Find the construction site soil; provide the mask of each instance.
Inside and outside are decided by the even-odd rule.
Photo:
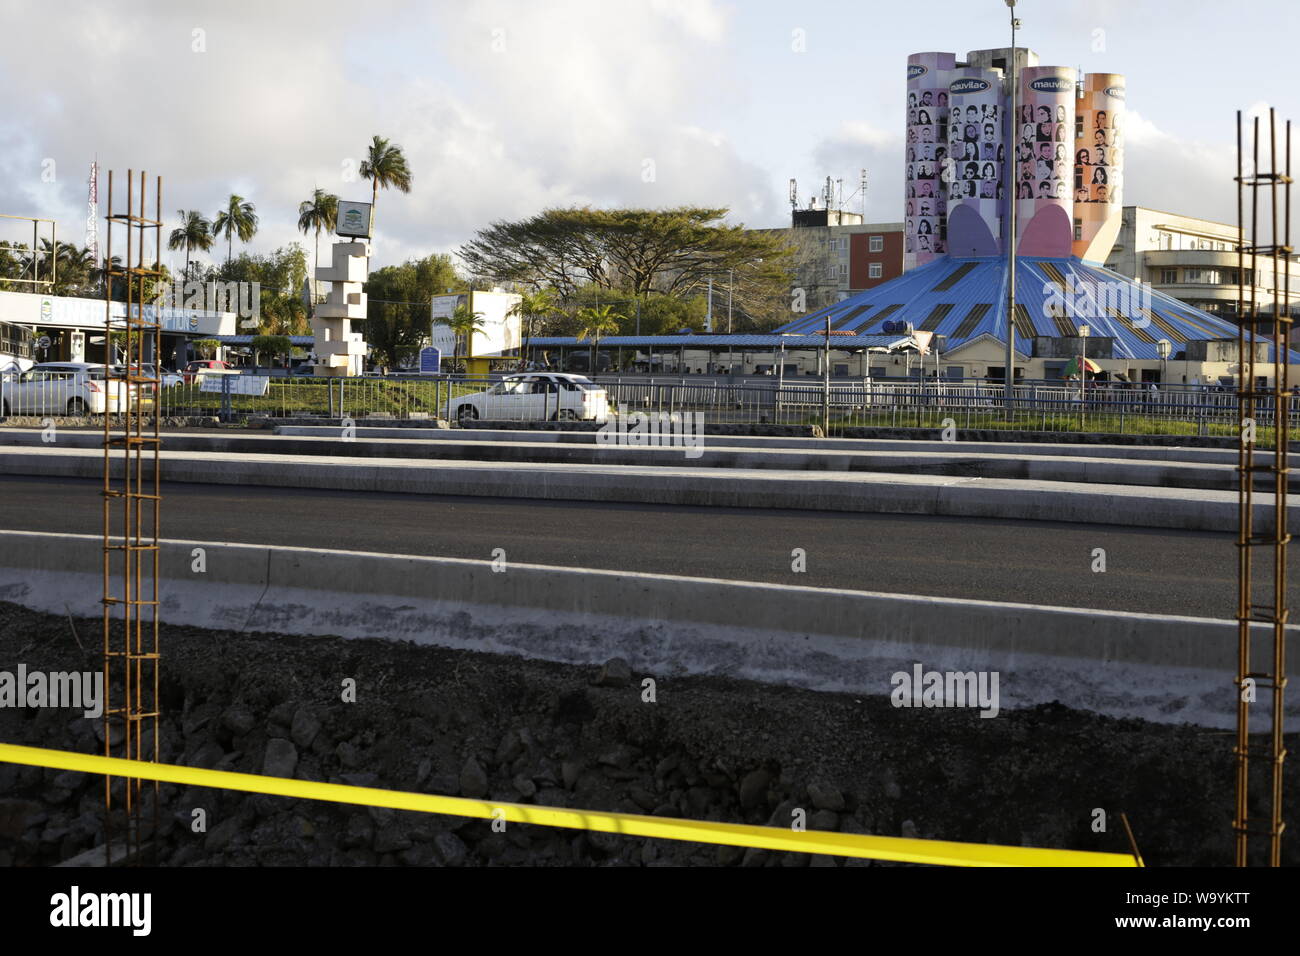
[[[1050,705],[981,718],[974,709],[895,709],[881,687],[870,696],[822,693],[724,678],[645,675],[617,660],[597,669],[395,642],[216,631],[168,625],[163,628],[161,760],[193,766],[514,802],[786,826],[801,815],[811,829],[1082,850],[1128,851],[1119,813],[1126,812],[1147,865],[1230,865],[1234,738],[1227,732],[1113,719]],[[494,833],[491,821],[385,810],[164,784],[151,859],[164,866],[870,865],[864,861],[583,832],[513,823]],[[103,778],[0,763],[0,866],[57,864],[103,842]],[[93,671],[100,667],[101,621],[38,614],[13,604],[0,604],[0,670]],[[102,752],[103,722],[68,709],[0,708],[0,741],[92,753]],[[1288,765],[1287,793],[1297,787],[1295,761]],[[355,703],[342,699],[348,679],[355,681]],[[1294,839],[1283,863],[1300,863]],[[646,677],[654,678],[654,701],[646,701]],[[1097,810],[1105,811],[1105,831],[1096,833]]]

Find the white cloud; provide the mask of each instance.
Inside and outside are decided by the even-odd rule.
[[[84,216],[86,166],[96,153],[102,169],[146,168],[165,176],[164,211],[195,207],[211,215],[233,190],[256,203],[263,226],[251,248],[259,251],[302,238],[295,228],[297,204],[317,186],[358,198],[369,193],[368,183],[341,181],[344,159],[358,159],[376,132],[403,146],[415,177],[412,194],[384,193],[378,204],[377,264],[454,247],[491,220],[524,216],[554,204],[731,205],[738,220],[767,215],[778,199],[766,172],[738,155],[697,91],[729,88],[728,13],[711,0],[663,0],[614,4],[584,0],[488,0],[476,4],[368,2],[364,10],[342,0],[300,6],[239,1],[205,8],[129,3],[0,6],[0,34],[31,38],[10,48],[0,70],[8,102],[26,104],[22,113],[0,118],[0,212],[24,211],[79,223]],[[40,157],[57,157],[60,177],[53,186],[40,183]],[[192,52],[195,28],[204,30],[205,53]],[[646,159],[654,161],[654,182],[643,179]]]

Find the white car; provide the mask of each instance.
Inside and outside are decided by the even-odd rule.
[[[453,398],[442,410],[443,417],[453,418],[462,423],[477,420],[585,420],[604,422],[608,417],[608,397],[605,390],[582,375],[558,373],[521,373],[507,376],[500,382],[485,391]]]
[[[118,411],[122,385],[116,381],[106,381],[104,365],[74,362],[39,363],[16,378],[7,378],[0,389],[0,415],[35,415],[40,414],[78,416],[89,414],[103,414],[105,410]]]

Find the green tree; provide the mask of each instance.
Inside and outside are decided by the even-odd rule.
[[[301,203],[299,207],[298,229],[304,233],[315,230],[315,251],[313,281],[319,270],[319,237],[322,229],[329,231],[336,229],[339,197],[316,187],[311,198]]]
[[[253,203],[233,193],[228,199],[226,207],[218,212],[212,222],[212,234],[217,237],[224,232],[228,242],[228,252],[227,263],[231,262],[232,250],[232,237],[237,234],[243,243],[249,242],[257,232],[258,220]]]
[[[363,179],[369,179],[372,183],[372,211],[371,228],[374,228],[378,189],[394,187],[404,193],[410,193],[413,177],[401,147],[375,134],[368,148],[367,158],[360,164],[360,174]]]
[[[205,251],[210,250],[214,240],[212,225],[201,213],[195,210],[179,210],[178,215],[182,224],[171,232],[168,242],[168,248],[172,250],[184,248],[186,255],[184,277],[189,280],[191,251],[196,248]]]
[[[598,369],[597,361],[600,335],[618,332],[619,324],[625,317],[616,313],[610,304],[582,308],[577,315],[582,329],[577,337],[580,342],[588,337],[592,339],[590,374],[595,374]]]
[[[301,293],[308,267],[305,248],[296,242],[264,255],[243,254],[214,269],[208,269],[202,278],[206,282],[258,284],[257,331],[263,334],[300,335],[309,333],[309,326]]]
[[[192,347],[205,359],[211,359],[221,345],[220,340],[209,338],[195,340],[191,343]]]
[[[542,288],[535,291],[526,291],[521,294],[521,299],[509,310],[508,315],[519,316],[523,325],[523,333],[521,347],[521,360],[527,362],[529,343],[532,335],[533,322],[537,320],[545,321],[549,317],[558,314],[560,310],[555,291],[549,288]]]
[[[439,320],[449,326],[454,335],[453,362],[458,361],[460,344],[463,338],[467,357],[472,357],[472,337],[474,333],[485,329],[485,313],[472,311],[468,301],[456,306],[450,318]]]
[[[449,255],[432,255],[418,260],[410,260],[400,265],[384,267],[370,274],[364,287],[367,297],[367,318],[364,332],[374,355],[389,367],[402,365],[428,340],[431,328],[431,299],[435,295],[466,290],[465,282],[457,275]]]
[[[685,298],[700,294],[710,277],[744,276],[748,298],[759,299],[789,290],[791,273],[787,263],[792,251],[780,235],[724,223],[727,208],[620,209],[602,210],[584,208],[550,209],[523,221],[493,223],[458,251],[471,275],[553,287],[567,301],[587,282],[605,290],[624,290],[640,296],[658,293]],[[733,306],[745,311],[748,305],[733,298]]]
[[[287,356],[292,348],[290,337],[283,335],[270,335],[260,334],[254,336],[251,341],[251,347],[253,351],[255,367],[259,362],[260,354],[265,353],[275,356]]]

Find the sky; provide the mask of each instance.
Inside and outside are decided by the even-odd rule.
[[[861,212],[860,171],[867,168],[867,221],[901,221],[906,57],[916,51],[967,51],[1009,44],[1009,11],[1002,0],[798,0],[392,0],[289,2],[285,0],[1,0],[0,213],[56,219],[62,240],[84,239],[87,172],[92,158],[121,177],[129,167],[164,176],[164,214],[172,228],[178,209],[200,209],[210,218],[233,191],[254,202],[262,222],[249,250],[262,253],[297,240],[313,246],[296,228],[297,206],[319,186],[346,199],[369,200],[370,184],[355,177],[367,143],[377,133],[403,146],[413,173],[412,193],[380,192],[372,268],[457,248],[490,222],[523,218],[553,206],[726,206],[729,221],[756,228],[789,225],[788,182],[797,179],[802,206],[828,176],[844,180],[845,207]],[[1235,110],[1300,118],[1300,98],[1291,74],[1300,9],[1295,0],[1019,0],[1020,44],[1036,51],[1042,64],[1126,74],[1129,110],[1124,203],[1235,222]]]

